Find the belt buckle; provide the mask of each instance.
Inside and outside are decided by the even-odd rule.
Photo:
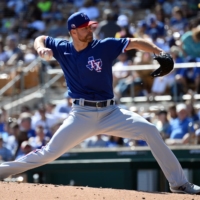
[[[101,102],[96,102],[96,107],[99,108],[98,103],[99,103]]]

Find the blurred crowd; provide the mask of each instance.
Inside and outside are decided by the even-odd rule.
[[[194,0],[189,1],[181,0],[151,0],[147,1],[129,0],[35,0],[2,0],[0,3],[0,72],[7,70],[11,67],[16,67],[18,63],[28,63],[36,59],[37,54],[33,47],[33,42],[36,37],[42,34],[48,35],[54,37],[62,37],[71,40],[66,26],[69,15],[76,11],[80,11],[85,12],[92,20],[96,20],[100,23],[94,27],[94,38],[101,39],[108,37],[113,37],[117,38],[128,37],[144,38],[153,42],[165,51],[173,56],[175,63],[181,63],[198,62],[200,58],[200,25],[200,0]],[[198,93],[200,92],[200,70],[196,67],[190,67],[178,68],[169,75],[163,78],[157,78],[152,81],[147,76],[150,72],[147,70],[125,71],[129,66],[134,65],[154,64],[153,55],[145,52],[138,52],[134,49],[119,56],[113,64],[115,70],[124,66],[124,71],[114,73],[113,79],[116,98],[130,95],[130,89],[134,84],[134,96],[157,95],[167,94],[180,96],[187,93],[189,88]]]
[[[70,113],[72,106],[72,100],[67,91],[64,96],[65,98],[63,102],[58,104],[54,104],[49,102],[44,104],[38,104],[32,108],[27,105],[23,105],[18,115],[9,118],[7,111],[1,107],[0,112],[0,158],[5,161],[14,160],[19,158],[34,150],[41,148],[46,145],[59,127]],[[200,145],[200,110],[195,107],[195,101],[193,97],[190,100],[176,104],[171,104],[166,108],[158,108],[150,111],[141,108],[133,107],[125,108],[131,111],[135,112],[142,116],[148,121],[154,124],[159,131],[162,138],[167,145]],[[147,146],[146,142],[141,140],[134,140],[130,138],[122,138],[114,136],[110,136],[106,134],[96,135],[85,140],[76,146],[75,148],[96,148],[105,147],[107,148],[141,146]]]
[[[33,47],[33,42],[36,37],[43,34],[53,37],[61,37],[71,41],[67,28],[67,19],[73,12],[80,11],[84,12],[93,20],[97,20],[99,24],[93,27],[94,31],[94,38],[101,39],[108,37],[123,38],[123,37],[144,38],[154,43],[166,52],[171,54],[175,63],[195,63],[200,61],[200,0],[150,0],[146,1],[132,0],[16,0],[0,0],[0,73],[15,67],[20,63],[27,64],[31,62],[37,58],[37,54]],[[26,154],[34,149],[42,147],[48,142],[70,111],[72,103],[70,97],[65,93],[65,101],[61,104],[55,105],[50,102],[32,107],[25,105],[21,107],[20,113],[16,116],[9,117],[6,110],[1,107],[0,114],[0,155],[3,160],[12,160]],[[134,87],[134,96],[150,96],[167,94],[181,96],[189,93],[196,94],[200,94],[200,71],[198,67],[194,66],[174,69],[172,73],[164,77],[152,79],[149,76],[151,70],[128,70],[129,66],[136,65],[156,64],[152,54],[134,50],[120,54],[113,64],[113,86],[116,99],[123,97],[130,96]],[[156,125],[160,132],[163,139],[168,145],[181,144],[200,144],[200,137],[199,121],[200,113],[194,106],[192,98],[190,102],[186,102],[180,101],[178,105],[174,104],[165,110],[158,110],[153,113],[146,113],[134,110]],[[146,142],[107,136],[105,132],[105,135],[94,136],[88,139],[78,146],[82,148],[89,147],[145,146]],[[48,65],[53,68],[58,67],[53,60]],[[123,68],[123,72],[117,70]]]

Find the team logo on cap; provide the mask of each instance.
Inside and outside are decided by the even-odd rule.
[[[71,24],[71,28],[73,29],[76,28],[75,24]]]
[[[82,13],[81,12],[81,16],[85,18],[85,20],[88,20],[88,16],[86,14]]]
[[[90,70],[93,71],[93,69],[98,72],[101,72],[102,68],[102,60],[101,59],[97,59],[95,60],[93,56],[92,56],[88,58],[88,65],[85,66]]]

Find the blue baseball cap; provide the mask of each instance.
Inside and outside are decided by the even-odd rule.
[[[85,13],[81,12],[77,12],[73,14],[68,18],[68,23],[67,21],[68,27],[68,31],[71,31],[71,29],[81,28],[86,27],[93,24],[97,24],[97,22],[95,21],[91,21],[87,15]]]

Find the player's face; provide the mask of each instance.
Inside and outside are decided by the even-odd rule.
[[[78,28],[76,29],[77,37],[81,42],[91,42],[93,39],[93,31],[92,26],[86,26],[88,27]]]

